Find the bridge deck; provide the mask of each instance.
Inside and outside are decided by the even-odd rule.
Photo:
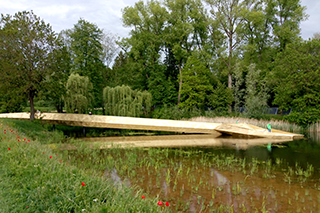
[[[303,138],[303,135],[285,132],[277,130],[273,130],[269,132],[265,129],[243,123],[234,124],[218,123],[195,122],[187,121],[182,121],[158,119],[138,118],[114,116],[91,115],[79,114],[57,113],[42,113],[36,115],[36,118],[41,119],[51,124],[90,127],[110,128],[142,130],[165,131],[176,132],[193,133],[224,134],[251,137],[269,138],[278,139],[286,139],[291,140],[301,138]],[[30,115],[29,113],[8,113],[6,114],[0,114],[0,118],[25,119],[29,119]]]

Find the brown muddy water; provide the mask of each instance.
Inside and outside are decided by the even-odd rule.
[[[110,141],[120,144],[133,145],[140,143],[154,144],[160,142],[166,144],[161,148],[130,148],[126,149],[120,148],[102,149],[98,151],[65,150],[69,162],[88,169],[99,171],[104,177],[108,177],[118,184],[124,184],[130,187],[137,186],[143,190],[144,195],[151,197],[157,197],[163,201],[169,201],[171,212],[320,212],[320,142],[309,139],[297,140],[288,142],[278,141],[269,141],[253,139],[219,138],[213,140],[210,136],[198,135],[180,135],[176,136],[158,136],[128,137],[108,138],[106,143],[110,146]],[[88,138],[89,143],[102,143],[96,139]]]

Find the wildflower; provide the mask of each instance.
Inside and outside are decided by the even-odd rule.
[[[30,139],[26,140],[29,142],[30,142]]]
[[[11,148],[8,148],[8,150],[11,150]]]
[[[23,140],[24,141],[26,141],[25,137]]]
[[[97,202],[97,199],[93,199],[94,202]]]
[[[83,186],[85,186],[85,183],[83,182],[80,184]]]
[[[20,139],[17,140],[20,141]]]
[[[27,206],[26,208],[28,209],[30,207]]]
[[[82,209],[83,212],[87,210],[86,209]]]
[[[52,157],[53,156],[50,156],[50,160]]]
[[[143,195],[140,197],[143,199],[145,199],[145,196]]]
[[[168,207],[169,207],[169,203],[168,201],[164,204]]]
[[[164,205],[163,204],[163,202],[162,201],[158,201],[157,205],[158,204],[160,206]]]
[[[45,154],[45,152],[42,153]]]

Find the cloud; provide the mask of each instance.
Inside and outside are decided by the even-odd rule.
[[[39,16],[52,26],[55,31],[59,32],[64,29],[69,29],[73,27],[73,25],[77,23],[80,18],[82,18],[92,23],[95,23],[99,28],[104,29],[120,36],[121,37],[127,37],[130,29],[124,28],[121,20],[122,14],[121,10],[127,6],[133,6],[139,0],[10,0],[0,0],[1,13],[14,15],[15,12],[26,10],[33,10],[35,14]],[[307,39],[317,32],[320,32],[320,26],[318,23],[320,19],[320,1],[312,0],[302,0],[301,3],[303,6],[307,6],[307,14],[309,14],[309,19],[301,23],[301,34],[302,38]]]

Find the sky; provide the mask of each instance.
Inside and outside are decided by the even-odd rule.
[[[17,11],[32,10],[38,16],[46,22],[50,24],[55,32],[59,32],[64,29],[71,29],[78,21],[81,18],[97,25],[101,29],[121,37],[128,37],[131,29],[123,27],[122,20],[121,21],[122,14],[121,10],[127,6],[132,6],[139,0],[9,0],[0,0],[0,13],[14,15]],[[313,33],[320,32],[320,0],[301,0],[301,5],[308,7],[306,13],[309,15],[309,19],[301,23],[301,37],[306,40],[312,37]]]

